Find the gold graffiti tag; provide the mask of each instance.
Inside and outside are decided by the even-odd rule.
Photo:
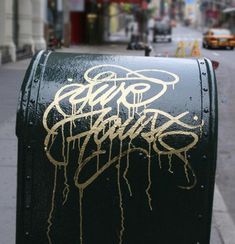
[[[56,92],[54,99],[45,111],[43,118],[43,125],[47,133],[44,143],[46,155],[55,168],[54,184],[51,202],[51,208],[48,219],[47,237],[50,244],[53,244],[50,234],[55,202],[57,175],[58,170],[62,168],[64,173],[63,205],[67,202],[70,189],[68,182],[67,167],[72,163],[69,158],[71,149],[77,150],[77,167],[74,173],[74,185],[79,189],[80,227],[80,243],[83,244],[83,197],[85,189],[89,186],[108,169],[112,166],[116,166],[117,174],[117,187],[119,195],[120,220],[119,244],[123,243],[123,236],[125,229],[125,220],[124,207],[121,184],[122,179],[126,183],[131,197],[133,193],[128,178],[128,173],[130,165],[130,153],[139,153],[147,157],[147,186],[145,191],[150,210],[153,209],[150,190],[152,185],[151,176],[151,167],[153,155],[157,156],[160,170],[162,166],[161,157],[168,157],[168,173],[174,173],[173,164],[173,156],[182,164],[187,184],[178,187],[189,190],[196,185],[196,176],[187,157],[187,152],[197,144],[199,139],[199,135],[205,122],[195,125],[184,122],[185,118],[190,115],[188,110],[175,116],[156,108],[156,101],[166,93],[170,85],[173,89],[180,79],[176,74],[163,70],[153,69],[133,70],[117,65],[98,65],[87,70],[84,74],[85,82],[69,84],[64,86]],[[86,167],[94,163],[96,159],[96,169],[94,173],[86,176],[85,181],[81,176]],[[187,138],[185,145],[175,147],[168,142],[169,138],[176,140],[182,136]],[[114,139],[120,142],[118,155],[112,152]],[[80,121],[89,121],[84,128],[79,128],[79,132],[76,132]],[[145,141],[143,146],[135,146],[135,138]],[[91,141],[97,147],[92,151],[87,147]],[[123,173],[120,169],[123,162],[127,164]],[[107,160],[101,162],[101,155],[107,155]],[[61,150],[52,150],[55,144]],[[105,145],[108,141],[109,148],[105,151]],[[198,117],[194,114],[193,120],[197,121]],[[55,121],[51,122],[52,116],[56,117]],[[126,161],[121,159],[125,157]]]

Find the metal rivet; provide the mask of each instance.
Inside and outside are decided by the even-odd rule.
[[[200,189],[204,189],[204,185],[199,186],[202,188]]]
[[[202,214],[198,214],[198,218],[201,219],[203,217]]]
[[[26,180],[30,180],[31,178],[31,176],[27,175],[26,178]]]
[[[191,157],[191,155],[188,154],[187,157],[189,160]]]
[[[26,236],[29,236],[29,232],[27,230],[25,233]]]
[[[208,158],[206,157],[208,156],[204,155],[201,157],[205,160]]]
[[[207,72],[202,72],[202,76],[203,74],[205,77],[206,73]]]
[[[30,209],[30,205],[26,205],[26,209]]]
[[[38,79],[35,79],[34,82],[37,83],[38,81]]]
[[[207,92],[209,90],[207,88],[203,88],[203,91]]]
[[[210,112],[209,111],[208,108],[205,108],[204,111],[206,113]]]
[[[31,122],[30,120],[29,125],[32,126],[33,124],[32,120]]]
[[[31,149],[31,146],[29,145],[28,144],[27,149]]]

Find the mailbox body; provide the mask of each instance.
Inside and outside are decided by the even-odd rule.
[[[17,116],[18,158],[17,232],[16,237],[16,244],[28,243],[41,244],[92,244],[97,243],[110,244],[155,243],[166,244],[178,243],[185,244],[209,244],[217,146],[217,99],[215,77],[211,63],[208,59],[194,60],[163,58],[129,57],[122,56],[57,53],[42,51],[35,56],[28,69],[22,85]]]

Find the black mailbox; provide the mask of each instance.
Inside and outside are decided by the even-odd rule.
[[[192,60],[188,59],[133,57],[105,55],[72,54],[43,51],[35,56],[28,69],[22,86],[17,116],[18,158],[17,237],[16,244],[134,244],[170,244],[174,243],[187,244],[209,244],[216,161],[217,139],[217,99],[215,77],[211,62],[206,59]]]

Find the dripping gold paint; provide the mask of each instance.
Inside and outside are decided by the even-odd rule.
[[[100,65],[88,69],[84,74],[85,83],[81,84],[74,83],[63,86],[55,95],[54,100],[47,108],[43,117],[43,125],[47,132],[44,143],[46,154],[49,160],[55,167],[55,172],[54,187],[52,197],[52,205],[48,221],[47,235],[50,244],[52,243],[50,234],[56,189],[57,167],[64,167],[65,187],[63,194],[65,205],[69,192],[66,170],[70,163],[69,158],[70,147],[77,142],[79,152],[77,162],[77,169],[74,173],[74,184],[79,189],[80,195],[80,242],[83,243],[82,226],[82,207],[84,190],[89,186],[110,167],[115,165],[117,169],[117,182],[119,194],[121,218],[121,223],[119,244],[123,241],[123,233],[125,229],[124,220],[124,211],[120,181],[120,166],[122,157],[127,157],[127,164],[123,176],[128,187],[130,195],[132,195],[131,187],[128,180],[127,175],[130,163],[129,158],[129,154],[139,152],[145,154],[148,159],[148,185],[146,189],[146,195],[148,199],[150,211],[152,210],[151,197],[149,191],[151,187],[151,158],[153,154],[158,155],[159,167],[162,167],[161,160],[161,156],[167,156],[169,159],[169,173],[173,173],[172,168],[172,155],[174,155],[179,159],[183,166],[187,184],[181,188],[190,190],[196,185],[196,176],[187,158],[187,152],[197,144],[199,139],[199,130],[201,133],[204,122],[193,124],[184,123],[186,116],[194,116],[195,123],[199,118],[194,114],[190,115],[190,111],[185,111],[175,116],[156,108],[151,108],[151,104],[164,95],[167,91],[169,87],[175,88],[180,79],[176,74],[167,71],[155,69],[146,69],[134,71],[118,65]],[[95,157],[97,160],[97,170],[84,181],[80,181],[80,176],[84,169],[92,162]],[[166,142],[168,137],[178,137],[183,136],[188,139],[187,144],[176,148]],[[78,133],[74,133],[78,122],[90,118],[89,127]],[[62,135],[61,153],[54,155],[52,150],[53,144],[57,142],[59,135]],[[116,155],[112,155],[112,144],[115,139],[120,140],[120,152]],[[55,111],[60,116],[59,120],[52,124],[48,123],[48,116]],[[86,152],[88,144],[91,139],[96,143],[96,149],[87,156]],[[132,143],[138,136],[147,143],[141,147],[137,147]],[[100,163],[100,156],[104,154],[109,154],[107,162]],[[109,150],[104,150],[103,145],[105,141],[109,141]],[[123,151],[123,141],[128,140],[128,148]],[[65,126],[69,126],[70,130],[69,134],[65,135],[64,130]],[[62,105],[65,101],[69,105],[70,109],[64,109]],[[121,77],[115,70],[120,70],[123,74]],[[157,122],[159,117],[163,118],[161,123]],[[111,107],[109,103],[116,104],[115,108]],[[128,116],[120,116],[121,113],[126,113]],[[166,81],[161,77],[168,77]],[[190,180],[189,174],[194,178]],[[151,89],[151,96],[148,94]]]

